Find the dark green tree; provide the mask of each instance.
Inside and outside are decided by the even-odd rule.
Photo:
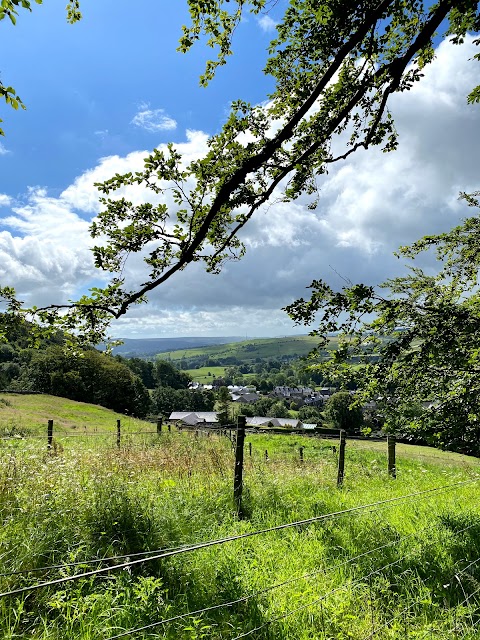
[[[158,358],[155,363],[155,372],[156,384],[161,387],[170,387],[176,389],[187,389],[192,381],[191,376],[185,372],[181,371],[169,362]]]
[[[298,414],[298,418],[304,422],[318,422],[322,421],[322,415],[321,410],[317,408],[312,406],[304,406],[300,408]]]
[[[221,425],[225,425],[230,424],[231,420],[230,412],[231,398],[228,388],[226,386],[222,386],[218,389],[217,396],[217,416],[219,421]]]
[[[328,331],[341,330],[339,348],[328,360],[316,366],[341,385],[352,379],[362,394],[363,400],[375,401],[377,414],[387,430],[408,434],[438,446],[480,456],[480,295],[478,285],[480,261],[480,197],[479,193],[461,195],[478,212],[447,233],[425,237],[412,245],[399,249],[399,255],[411,259],[428,250],[434,251],[440,267],[436,275],[427,274],[417,266],[411,266],[408,275],[389,280],[378,288],[354,285],[335,291],[321,281],[312,282],[312,294],[309,300],[299,299],[287,309],[297,322],[319,324],[313,333],[317,335],[321,344],[326,344]],[[352,365],[354,357],[362,366]]]
[[[269,417],[285,418],[289,417],[289,412],[283,401],[276,401],[271,407],[269,411],[266,415]]]
[[[74,400],[98,404],[122,413],[127,413],[141,417],[149,413],[150,403],[149,394],[140,379],[125,366],[109,356],[100,353],[92,349],[72,353],[59,346],[52,346],[38,351],[34,351],[21,377],[21,385],[36,391],[69,398]]]
[[[348,392],[340,391],[332,395],[325,404],[325,414],[327,418],[331,420],[338,429],[342,429],[351,434],[359,431],[363,423],[363,413],[361,409],[358,405],[354,405],[354,398]]]
[[[157,387],[152,394],[153,411],[158,414],[168,417],[174,411],[213,411],[215,402],[215,396],[213,392],[207,391],[184,389],[176,389],[169,387]]]
[[[124,358],[120,356],[115,356],[116,359],[124,364],[141,379],[144,385],[149,389],[153,389],[156,385],[156,377],[155,366],[153,362],[145,360],[141,358],[133,357],[135,358]]]

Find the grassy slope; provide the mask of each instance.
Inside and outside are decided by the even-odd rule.
[[[262,358],[272,358],[284,356],[302,356],[306,355],[318,344],[318,340],[314,337],[308,336],[297,336],[293,337],[260,339],[255,339],[242,342],[191,349],[166,352],[158,355],[163,359],[179,360],[185,357],[190,357],[202,355],[209,356],[213,358],[220,358],[235,357],[245,362],[249,362],[257,357]],[[330,342],[333,347],[336,343],[336,339],[331,337]]]
[[[78,402],[59,397],[40,394],[27,395],[0,393],[0,435],[12,433],[46,433],[46,426],[49,419],[54,419],[54,434],[65,433],[92,433],[96,431],[109,431],[116,432],[116,420],[121,418],[122,428],[126,431],[144,429],[151,430],[152,424],[120,414],[100,406],[86,403]]]
[[[289,583],[236,605],[195,616],[133,636],[141,640],[148,638],[229,640],[260,625],[262,629],[250,635],[257,640],[363,640],[373,635],[381,640],[474,638],[480,570],[480,518],[478,483],[324,521],[253,537],[111,574],[109,578],[89,579],[0,600],[0,637],[10,640],[104,640],[126,629],[149,624],[164,618],[248,596],[274,584]],[[60,455],[47,455],[35,440],[21,440],[13,451],[8,441],[0,442],[0,573],[89,558],[175,546],[261,529],[479,477],[479,460],[419,447],[398,446],[398,480],[387,478],[385,443],[347,443],[345,484],[341,490],[336,489],[336,457],[329,441],[291,436],[248,435],[244,476],[247,519],[238,523],[232,511],[233,448],[225,437],[197,437],[192,433],[171,432],[137,446],[130,442],[119,450],[111,443],[92,449],[77,446],[78,439],[69,439]],[[85,565],[76,569],[53,569],[36,574],[0,576],[0,592],[89,568]],[[90,406],[44,397],[45,405],[36,422],[42,422],[57,400],[82,407],[86,417]],[[298,446],[304,446],[304,464],[299,464]]]

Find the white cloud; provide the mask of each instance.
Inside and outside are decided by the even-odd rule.
[[[0,157],[1,155],[5,155],[11,152],[0,142]]]
[[[141,104],[138,111],[130,123],[147,131],[155,133],[162,131],[168,131],[176,129],[177,125],[176,121],[165,113],[164,109],[150,109],[148,104]]]
[[[0,192],[0,206],[8,206],[11,204],[12,200],[7,194],[1,194]]]
[[[44,189],[31,189],[24,205],[12,207],[12,214],[2,219],[2,226],[6,228],[0,232],[0,283],[5,284],[12,284],[23,298],[30,304],[60,303],[64,302],[82,287],[86,287],[98,275],[94,269],[89,248],[91,242],[88,233],[88,222],[80,218],[60,199],[48,197]]]
[[[315,278],[324,278],[337,288],[344,284],[342,277],[373,285],[397,273],[401,263],[391,256],[394,249],[425,234],[447,229],[472,212],[456,200],[459,191],[479,189],[476,152],[480,145],[480,115],[477,107],[466,106],[466,95],[477,82],[475,63],[467,61],[474,50],[442,43],[424,79],[409,92],[393,96],[391,108],[401,140],[398,151],[385,155],[378,149],[357,152],[319,179],[320,201],[316,211],[309,210],[306,195],[291,203],[273,203],[255,216],[241,234],[248,248],[244,260],[227,264],[219,277],[205,273],[200,263],[193,264],[150,295],[149,305],[135,308],[113,326],[116,334],[126,337],[138,335],[241,335],[275,335],[292,333],[292,325],[280,308],[305,292],[305,287]],[[34,302],[51,302],[73,296],[102,275],[93,269],[87,224],[99,211],[97,189],[92,185],[117,173],[140,170],[147,152],[141,149],[124,156],[115,155],[100,159],[97,165],[76,178],[56,199],[48,195],[47,190],[32,189],[22,205],[0,195],[0,204],[13,207],[0,232],[0,284],[14,284]],[[188,162],[203,155],[207,148],[207,134],[189,130],[184,141],[174,145]],[[146,281],[145,265],[135,256],[124,271],[129,283],[136,284]],[[150,190],[128,187],[120,193],[136,203],[153,199]]]
[[[262,15],[261,17],[257,18],[257,21],[259,25],[264,32],[271,32],[275,30],[278,23],[272,19],[269,15]]]

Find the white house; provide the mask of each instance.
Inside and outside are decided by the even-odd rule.
[[[176,422],[182,422],[189,425],[194,426],[204,424],[218,424],[218,418],[216,412],[191,412],[187,411],[185,412],[172,412],[169,417],[169,421]]]

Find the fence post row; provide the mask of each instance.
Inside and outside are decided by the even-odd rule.
[[[120,448],[121,438],[121,423],[120,419],[117,419],[117,447]]]
[[[345,457],[346,437],[346,433],[344,430],[340,430],[339,453],[338,464],[337,487],[340,487],[343,483],[344,477]]]
[[[162,431],[162,424],[163,420],[162,417],[158,417],[157,422],[157,434],[160,435]]]
[[[52,449],[53,441],[53,420],[49,419],[51,420],[48,420],[47,433],[47,449],[50,450]]]
[[[392,478],[396,478],[396,436],[392,435],[387,436],[388,454],[388,473]]]
[[[243,485],[243,467],[244,451],[245,429],[246,420],[245,416],[237,416],[237,432],[235,452],[234,488],[234,499],[237,515],[241,520],[243,517],[242,499]]]
[[[303,463],[304,461],[304,448],[302,445],[299,449],[299,455],[300,463]]]

